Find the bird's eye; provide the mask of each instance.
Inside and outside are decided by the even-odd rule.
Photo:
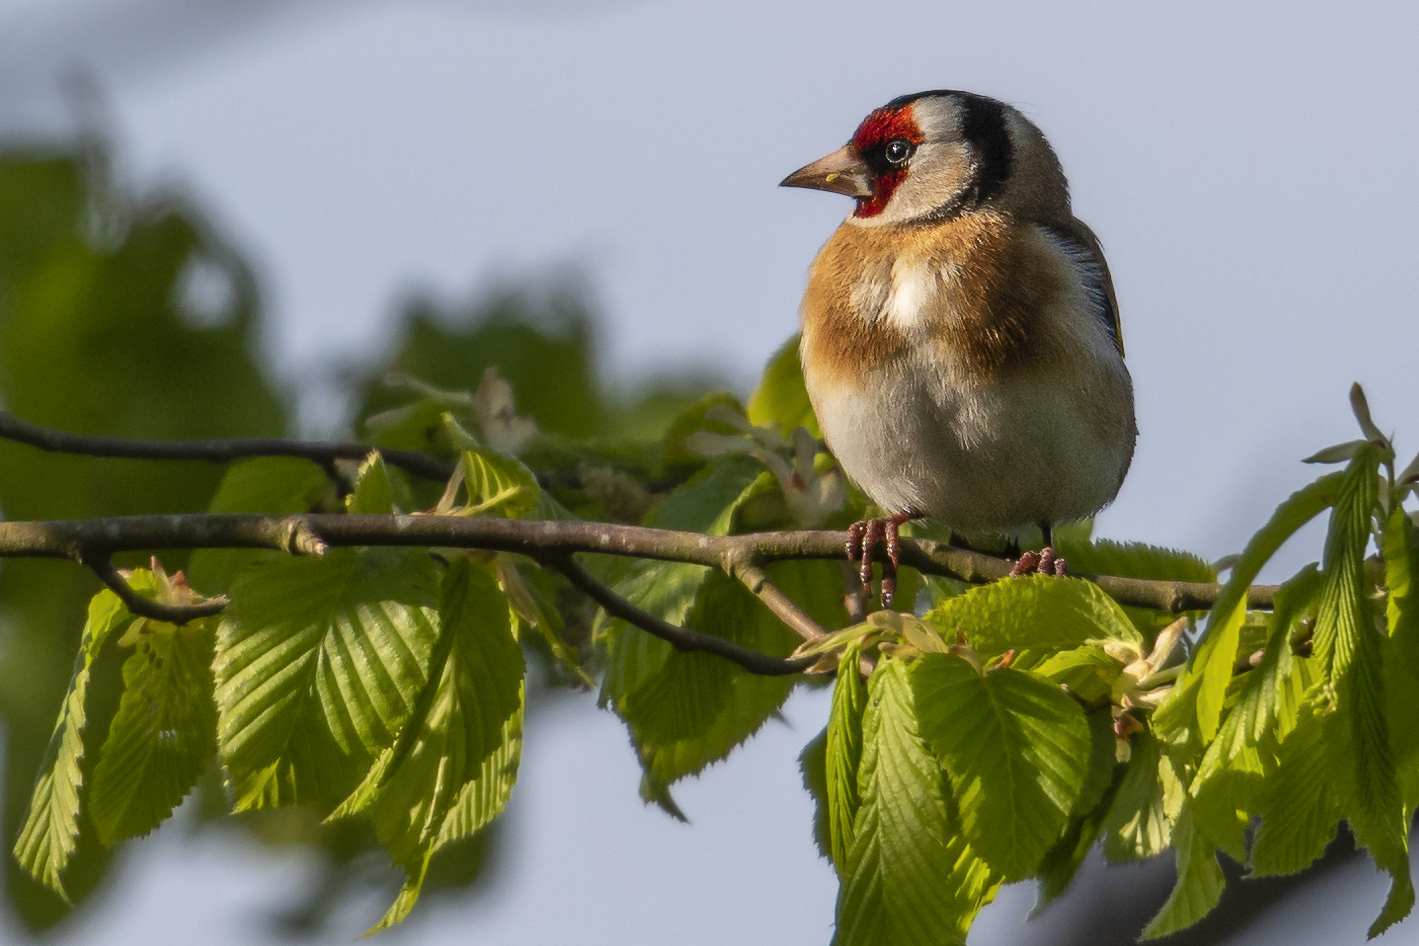
[[[910,142],[900,139],[889,141],[885,147],[885,156],[888,162],[895,165],[903,164],[911,156],[912,148]]]

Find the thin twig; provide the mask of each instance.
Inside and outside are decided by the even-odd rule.
[[[740,564],[728,570],[755,595],[786,625],[805,640],[813,640],[826,636],[828,632],[804,610],[770,581],[761,567],[753,564]]]
[[[274,438],[240,438],[185,441],[135,440],[115,437],[80,435],[41,426],[19,419],[6,412],[0,412],[0,437],[22,443],[50,452],[112,458],[174,461],[185,460],[224,463],[239,459],[268,456],[306,458],[328,469],[335,459],[362,461],[373,452],[379,452],[386,462],[421,477],[442,482],[452,475],[453,465],[417,451],[379,448],[351,442],[325,441],[297,441]]]
[[[671,644],[681,651],[709,653],[731,661],[756,674],[770,676],[796,674],[815,662],[816,657],[791,659],[775,657],[744,647],[726,639],[671,624],[637,607],[617,594],[572,557],[568,556],[545,556],[544,562],[567,577],[570,582],[614,617],[619,618]]]
[[[220,613],[228,603],[226,596],[217,596],[200,603],[188,605],[175,605],[165,604],[143,596],[131,587],[106,556],[85,559],[84,563],[116,594],[131,614],[181,626],[194,620]]]

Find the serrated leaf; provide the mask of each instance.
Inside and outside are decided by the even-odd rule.
[[[464,450],[462,457],[464,484],[468,494],[468,506],[458,512],[463,515],[494,515],[510,518],[522,518],[534,510],[541,498],[541,490],[532,471],[515,458],[486,449]]]
[[[1183,790],[1157,739],[1148,732],[1134,737],[1130,759],[1104,822],[1106,832],[1104,851],[1109,860],[1120,861],[1145,859],[1163,852],[1171,842],[1172,823],[1181,807]]]
[[[674,490],[652,508],[645,517],[645,525],[665,529],[716,535],[729,535],[735,513],[753,497],[778,488],[773,477],[757,459],[741,456],[717,458],[684,484]]]
[[[1037,872],[1038,883],[1036,904],[1029,916],[1036,917],[1052,902],[1063,894],[1097,840],[1126,769],[1115,761],[1115,738],[1111,714],[1103,711],[1088,715],[1091,740],[1090,760],[1084,786],[1071,814],[1070,819],[1060,838],[1044,857]]]
[[[228,466],[208,511],[215,513],[252,513],[295,514],[306,513],[319,508],[327,501],[333,502],[334,486],[323,470],[311,461],[299,458],[265,457],[235,462]],[[284,557],[285,553],[254,549],[200,549],[194,552],[185,571],[192,586],[209,594],[227,591],[242,567],[253,561],[268,558]]]
[[[857,644],[850,644],[844,649],[835,686],[827,733],[826,762],[826,787],[831,859],[840,875],[847,869],[849,853],[853,844],[853,829],[860,804],[858,773],[862,755],[862,718],[867,699],[867,688],[858,671],[860,650]]]
[[[211,668],[214,632],[211,619],[204,619],[179,627],[145,620],[143,637],[123,666],[124,692],[100,754],[90,792],[89,809],[100,840],[105,844],[147,833],[165,819],[200,777],[216,750],[216,716]]]
[[[1390,873],[1394,883],[1384,911],[1373,929],[1381,931],[1408,911],[1414,900],[1407,845],[1408,825],[1400,793],[1391,742],[1382,664],[1384,637],[1376,625],[1367,594],[1364,558],[1378,501],[1378,472],[1383,450],[1372,442],[1359,450],[1344,473],[1327,534],[1313,644],[1313,659],[1322,674],[1322,697],[1337,708],[1331,723],[1346,730],[1335,742],[1346,747],[1347,763],[1338,767],[1348,801],[1344,811],[1358,843],[1368,849],[1376,865]]]
[[[354,490],[346,499],[346,510],[353,514],[389,514],[394,512],[394,492],[382,456],[377,452],[372,452],[361,464],[358,472]]]
[[[598,642],[604,654],[606,667],[599,700],[603,704],[626,697],[662,668],[674,650],[672,645],[622,621],[610,620],[598,631]],[[709,572],[705,567],[676,563],[638,561],[632,567],[629,574],[615,585],[616,592],[630,603],[673,624],[681,626]]]
[[[232,603],[222,616],[214,665],[218,711],[218,740],[237,810],[283,804],[332,805],[349,794],[403,725],[426,681],[429,656],[437,636],[437,574],[431,558],[421,549],[373,549],[365,551],[335,550],[326,556],[269,563],[244,573],[232,591]]]
[[[884,658],[869,682],[869,698],[863,720],[863,754],[859,770],[860,805],[851,849],[838,898],[833,946],[909,946],[913,944],[963,943],[970,926],[980,908],[992,898],[1000,882],[967,843],[953,817],[943,771],[918,736],[908,672],[899,660]]]
[[[1230,679],[1240,629],[1245,613],[1246,592],[1262,567],[1288,537],[1337,500],[1342,473],[1330,473],[1294,493],[1279,506],[1265,526],[1250,540],[1209,613],[1207,627],[1181,678],[1153,716],[1155,731],[1171,742],[1184,742],[1196,736],[1204,745],[1216,737],[1226,686]]]
[[[1255,876],[1290,874],[1303,869],[1324,853],[1325,847],[1335,835],[1341,814],[1338,795],[1334,781],[1336,749],[1327,731],[1326,719],[1318,713],[1314,701],[1308,701],[1302,705],[1296,725],[1279,748],[1277,770],[1268,780],[1266,809],[1252,845],[1251,864]]]
[[[488,823],[505,808],[516,781],[522,746],[523,709],[519,708],[505,723],[503,744],[482,762],[478,776],[464,787],[453,807],[446,814],[438,837],[422,859],[409,867],[406,879],[394,901],[381,918],[365,935],[372,935],[403,921],[417,902],[432,856],[447,844],[470,835]]]
[[[483,764],[501,750],[510,757],[514,774],[520,739],[524,665],[521,650],[512,634],[506,600],[490,572],[460,557],[452,562],[445,577],[440,612],[443,634],[429,681],[396,744],[385,750],[365,781],[331,817],[344,817],[361,810],[374,823],[377,835],[410,876],[403,892],[377,929],[397,921],[412,907],[431,855],[445,835],[446,823],[462,800],[468,810],[458,814],[458,828],[447,832],[448,840],[465,835],[500,811],[511,788],[508,758],[496,760],[490,770]]]
[[[1207,915],[1219,902],[1225,881],[1214,847],[1203,834],[1194,828],[1190,808],[1185,804],[1174,828],[1178,878],[1167,901],[1142,934],[1143,939],[1154,939],[1191,926]]]
[[[1094,705],[1108,700],[1115,684],[1122,672],[1124,666],[1108,654],[1102,646],[1090,644],[1053,654],[1035,665],[1032,671],[1068,688],[1069,692],[1087,704]]]
[[[672,651],[660,673],[682,680],[694,675],[693,688],[703,697],[698,706],[687,706],[653,677],[625,701],[630,708],[624,714],[650,780],[643,787],[658,800],[660,787],[692,774],[721,759],[756,732],[778,710],[799,678],[794,676],[765,677],[753,674],[726,661],[703,654],[685,654]],[[701,632],[714,634],[766,653],[786,654],[796,639],[744,586],[716,571],[707,577],[686,617],[685,625]],[[684,714],[672,727],[685,735],[668,738],[654,738],[668,727],[663,721],[652,721],[654,714]],[[653,685],[661,699],[657,704],[641,697],[642,692]]]
[[[1419,686],[1414,685],[1419,678],[1419,530],[1402,508],[1395,508],[1386,522],[1383,538],[1383,547],[1388,595],[1386,610],[1388,636],[1384,643],[1385,692],[1396,764],[1405,811],[1410,817],[1419,803],[1419,726],[1397,724],[1401,721],[1419,719]]]
[[[799,354],[799,337],[796,333],[772,355],[748,404],[748,418],[755,425],[777,424],[785,434],[800,426],[805,427],[814,438],[823,438],[804,383]]]
[[[1120,542],[1104,539],[1078,541],[1062,537],[1056,540],[1056,551],[1068,560],[1071,572],[1086,574],[1110,575],[1144,579],[1195,582],[1216,582],[1216,570],[1201,557],[1189,552],[1137,542]]]
[[[1053,684],[1028,672],[1005,667],[982,675],[968,662],[954,655],[928,653],[914,664],[910,676],[921,735],[951,776],[966,839],[982,859],[1008,883],[1030,875],[1059,836],[1081,792],[1090,756],[1091,735],[1080,706]]]
[[[813,800],[814,812],[812,827],[813,840],[820,856],[827,860],[832,861],[832,846],[829,818],[827,759],[828,729],[826,725],[816,736],[805,745],[799,756],[799,765],[803,786]]]
[[[1034,575],[992,583],[947,600],[922,617],[948,641],[954,640],[958,631],[965,634],[970,645],[986,660],[1014,649],[1014,668],[1029,669],[1057,651],[1078,647],[1094,641],[1111,639],[1140,644],[1141,637],[1116,602],[1089,581]]]
[[[1266,777],[1276,769],[1275,749],[1295,724],[1295,708],[1286,706],[1284,698],[1295,677],[1309,679],[1304,666],[1296,667],[1289,640],[1292,629],[1316,595],[1320,579],[1313,566],[1307,566],[1278,590],[1262,664],[1233,681],[1234,705],[1221,724],[1217,737],[1207,749],[1190,786],[1193,825],[1238,862],[1246,861],[1245,834],[1248,823],[1247,813],[1261,811]]]
[[[133,617],[113,592],[104,590],[91,599],[70,685],[37,777],[24,823],[13,852],[20,866],[68,902],[60,876],[76,849],[83,782],[83,732],[86,721],[86,697],[91,667],[107,637]],[[150,573],[140,571],[129,580],[135,590],[156,590]]]

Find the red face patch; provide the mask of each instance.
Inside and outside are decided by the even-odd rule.
[[[885,160],[874,160],[874,156],[882,153],[887,143],[896,140],[905,140],[916,146],[925,140],[912,114],[912,104],[897,108],[879,108],[868,115],[859,126],[851,141],[852,148],[866,160],[873,171],[873,193],[871,197],[859,199],[854,217],[873,217],[885,208],[896,188],[907,175],[907,167],[894,168],[884,167]]]

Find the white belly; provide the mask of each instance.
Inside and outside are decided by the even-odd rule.
[[[1120,357],[1083,357],[1068,371],[982,383],[956,378],[922,358],[875,370],[856,385],[809,386],[826,439],[846,472],[887,512],[916,512],[964,533],[1001,533],[1042,522],[1060,522],[1089,516],[1114,499],[1131,458],[1134,439],[1131,385]]]

